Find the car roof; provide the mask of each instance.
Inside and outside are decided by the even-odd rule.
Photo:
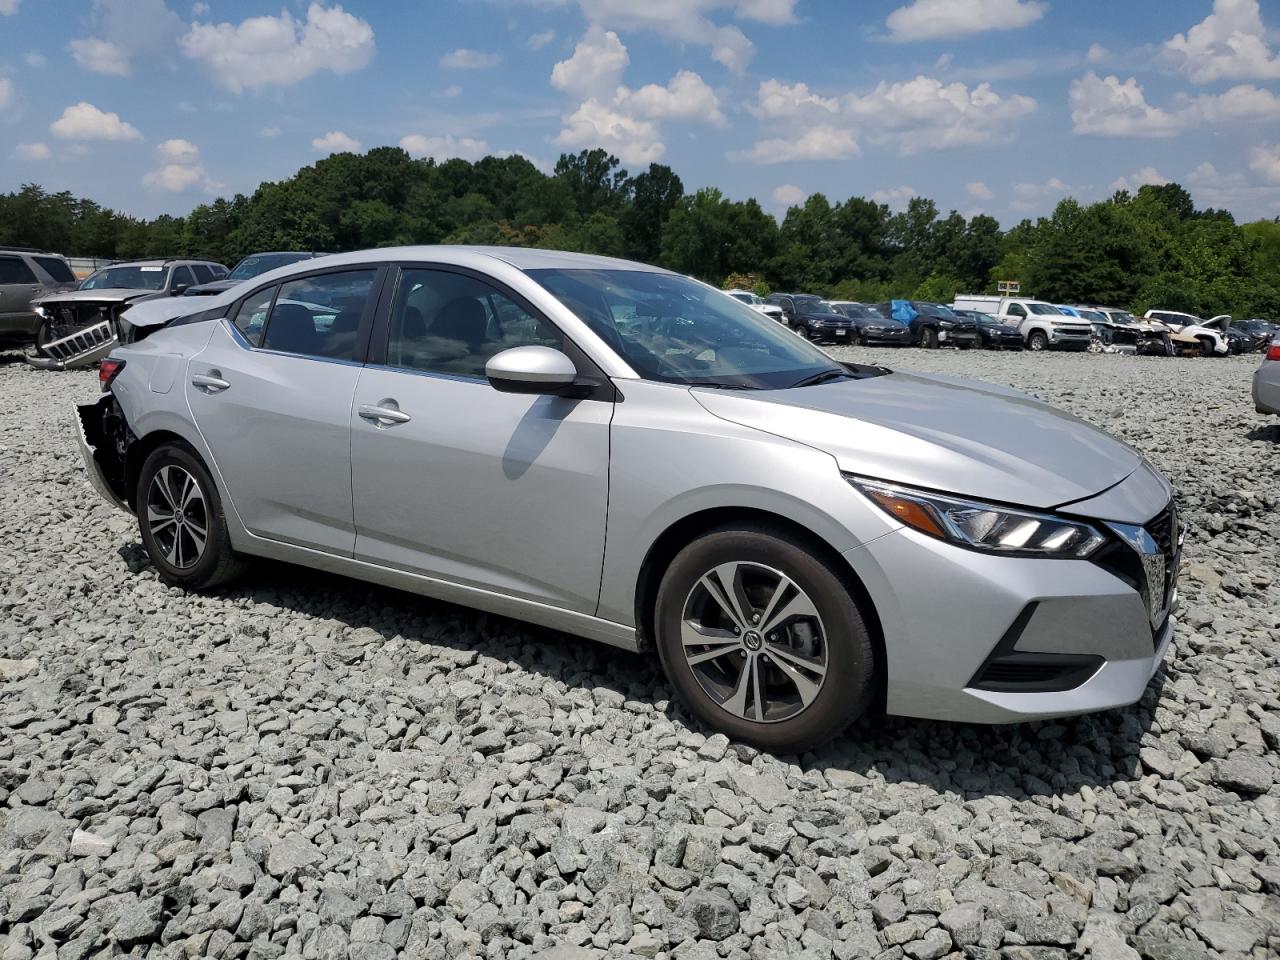
[[[377,248],[320,257],[308,264],[308,268],[400,260],[428,260],[456,265],[482,267],[487,261],[500,261],[522,271],[541,269],[580,269],[640,271],[658,273],[672,273],[664,268],[617,258],[563,251],[516,247],[453,245],[416,245],[410,246]]]
[[[124,261],[108,264],[97,269],[102,270],[120,267],[141,266],[157,266],[199,264],[217,265],[222,266],[214,261],[198,259],[172,258],[153,258],[145,259]]]

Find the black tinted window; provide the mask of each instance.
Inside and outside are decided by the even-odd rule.
[[[189,287],[195,285],[195,278],[190,268],[186,266],[179,266],[174,269],[170,285],[170,289],[176,289],[180,287]]]
[[[37,282],[34,273],[20,257],[0,256],[0,284],[33,284]]]
[[[214,272],[209,266],[197,264],[192,267],[198,282],[202,284],[210,282],[214,279]]]
[[[317,275],[283,283],[271,311],[262,345],[266,349],[309,356],[349,360],[355,360],[359,326],[376,276],[375,268]]]
[[[37,257],[32,258],[38,266],[48,274],[55,282],[64,283],[75,282],[75,276],[67,263],[59,257]]]
[[[564,341],[558,330],[544,320],[534,316],[490,284],[468,276],[430,269],[408,269],[401,273],[393,306],[387,361],[393,366],[462,376],[483,377],[486,361],[501,351],[518,346],[541,345],[561,349]]]
[[[272,286],[256,292],[242,302],[232,319],[235,326],[245,338],[255,347],[260,346],[267,316],[278,287]]]

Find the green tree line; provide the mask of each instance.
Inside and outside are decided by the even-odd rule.
[[[0,197],[0,245],[32,246],[73,255],[126,259],[147,256],[203,256],[231,264],[247,253],[268,250],[337,251],[402,244],[461,243],[532,246],[597,253],[657,263],[720,285],[730,276],[757,286],[871,301],[904,296],[948,302],[958,292],[994,292],[998,280],[1020,280],[1025,292],[1047,300],[1280,318],[1280,219],[1238,224],[1226,210],[1198,210],[1180,185],[1147,186],[1087,205],[1065,198],[1049,217],[1023,221],[1004,231],[991,216],[941,212],[932,200],[916,196],[901,212],[861,196],[834,203],[818,192],[790,209],[780,224],[753,199],[733,201],[712,187],[687,193],[677,173],[659,163],[633,175],[602,149],[562,155],[549,175],[521,156],[487,157],[476,162],[416,160],[397,147],[381,147],[364,154],[338,153],[253,192],[200,205],[185,217],[134,218],[65,192],[52,195],[33,183]]]

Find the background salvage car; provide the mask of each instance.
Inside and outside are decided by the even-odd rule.
[[[267,271],[324,255],[316,252],[295,252],[268,252],[252,254],[244,258],[224,277],[211,282],[198,284],[184,291],[184,296],[209,296],[223,292],[240,283],[258,276]]]
[[[32,301],[53,293],[74,289],[76,285],[75,275],[63,257],[27,248],[0,247],[0,338],[28,338],[34,336],[42,320],[32,306]]]
[[[754,310],[690,278],[626,261],[532,249],[408,247],[335,256],[272,271],[113,351],[100,372],[108,395],[77,410],[82,454],[98,492],[137,515],[143,545],[163,581],[196,590],[233,579],[250,554],[286,560],[478,607],[639,651],[655,651],[684,704],[708,725],[766,750],[798,751],[836,735],[883,693],[890,713],[987,723],[1060,716],[1135,702],[1170,645],[1182,533],[1168,482],[1126,444],[1012,388],[836,361]]]
[[[853,325],[850,343],[872,346],[909,346],[912,341],[911,331],[906,324],[880,313],[878,309],[870,305],[849,301],[830,301],[830,307],[849,318]]]
[[[26,357],[28,363],[38,368],[59,369],[88,365],[106,356],[118,340],[120,314],[134,304],[153,299],[180,295],[198,282],[208,282],[226,275],[226,267],[208,260],[140,260],[114,265],[95,272],[81,283],[78,289],[39,298],[32,305],[42,320],[36,334],[35,355]]]

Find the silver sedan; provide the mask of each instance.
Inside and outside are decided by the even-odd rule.
[[[1138,700],[1170,643],[1181,535],[1169,483],[1124,443],[1022,393],[989,384],[840,363],[754,310],[697,281],[646,265],[583,255],[505,248],[408,247],[326,257],[275,270],[194,307],[200,312],[135,328],[100,370],[106,396],[78,409],[83,453],[98,492],[138,517],[141,538],[161,579],[194,590],[233,578],[250,557],[271,557],[406,589],[657,656],[683,702],[703,723],[761,748],[795,752],[835,735],[880,698],[889,713],[980,722],[1020,721],[1116,707]]]
[[[1262,363],[1254,374],[1252,389],[1253,402],[1258,413],[1280,415],[1280,335],[1273,339],[1263,357]]]

